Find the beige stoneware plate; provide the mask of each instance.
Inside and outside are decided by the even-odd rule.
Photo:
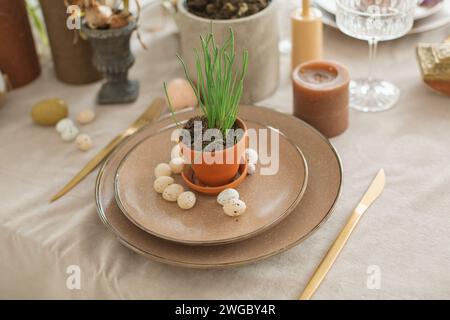
[[[273,159],[274,174],[260,175],[261,167],[270,168],[270,164],[258,166],[256,174],[247,176],[237,188],[241,199],[247,204],[247,210],[239,217],[233,218],[226,215],[214,196],[205,195],[195,192],[197,197],[196,205],[191,210],[181,210],[176,203],[166,201],[153,188],[153,169],[161,162],[169,163],[171,150],[174,145],[170,138],[175,127],[166,128],[148,137],[135,146],[121,162],[117,171],[115,182],[116,200],[123,213],[137,226],[155,236],[180,243],[194,245],[214,245],[235,242],[257,235],[278,223],[290,213],[301,200],[307,185],[307,165],[300,149],[287,138],[273,129],[252,121],[245,121],[249,130],[266,130],[267,142],[257,141],[262,150],[269,150],[269,155],[276,152],[270,152],[273,138],[279,140],[279,160]],[[172,175],[176,183],[183,185],[185,190],[189,190],[180,175]]]
[[[240,118],[266,124],[277,128],[301,148],[308,164],[308,186],[300,203],[286,218],[274,227],[254,237],[239,242],[222,245],[210,246],[188,246],[165,240],[152,235],[135,226],[120,210],[115,200],[114,189],[115,174],[120,163],[127,153],[143,140],[173,123],[172,117],[166,117],[155,123],[144,128],[123,142],[105,162],[99,172],[97,179],[95,193],[97,207],[99,216],[104,223],[119,240],[123,244],[134,251],[147,257],[168,264],[196,268],[221,268],[251,263],[280,253],[300,243],[321,225],[330,215],[340,194],[342,179],[342,166],[336,151],[327,139],[316,130],[302,121],[292,116],[269,109],[260,107],[245,106],[240,109]],[[176,115],[181,120],[187,119],[193,115],[193,111],[188,110]]]

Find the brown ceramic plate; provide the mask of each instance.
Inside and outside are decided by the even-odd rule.
[[[246,212],[239,217],[233,218],[224,214],[223,209],[216,201],[216,197],[196,193],[197,199],[196,205],[190,210],[182,210],[174,203],[165,201],[160,194],[154,191],[153,186],[154,177],[152,172],[158,163],[169,161],[172,147],[171,137],[174,127],[167,127],[150,135],[131,149],[121,162],[117,171],[115,182],[116,198],[117,203],[122,212],[137,226],[151,234],[164,239],[191,245],[214,245],[235,242],[257,235],[278,223],[290,213],[301,200],[307,185],[307,167],[306,162],[299,148],[285,136],[280,134],[272,128],[247,120],[246,124],[249,130],[254,130],[267,129],[267,150],[271,150],[272,134],[279,139],[279,169],[275,174],[265,175],[257,173],[251,176],[247,176],[237,188],[240,194],[240,198],[245,201],[247,208]],[[172,175],[176,182],[189,189],[180,175]],[[258,146],[263,142],[258,141]]]
[[[120,162],[129,151],[142,140],[174,122],[171,117],[167,117],[141,130],[123,142],[105,162],[99,172],[97,179],[95,193],[97,207],[99,216],[104,223],[116,236],[123,244],[136,252],[152,259],[168,264],[196,268],[220,268],[246,264],[266,258],[282,252],[300,243],[321,225],[330,215],[340,194],[342,179],[342,166],[336,151],[327,139],[311,126],[296,118],[267,108],[246,106],[241,108],[239,116],[245,120],[249,119],[277,128],[291,138],[301,149],[308,164],[308,186],[300,203],[286,218],[274,227],[261,234],[237,243],[214,246],[187,246],[164,240],[149,234],[136,226],[122,213],[116,203],[114,193],[114,182],[115,174]],[[178,114],[177,118],[187,119],[194,113],[188,110]]]

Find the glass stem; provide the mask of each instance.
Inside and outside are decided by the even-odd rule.
[[[371,83],[373,79],[373,73],[375,61],[376,60],[377,50],[378,41],[375,39],[373,38],[368,41],[369,47],[369,63],[368,78],[368,82]]]

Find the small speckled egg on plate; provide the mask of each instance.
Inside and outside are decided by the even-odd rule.
[[[158,178],[162,176],[171,176],[171,169],[168,163],[160,163],[155,167],[154,172],[155,177]]]
[[[196,197],[194,193],[190,191],[187,191],[180,194],[177,199],[177,203],[180,208],[184,210],[186,210],[190,209],[195,205],[196,201]]]
[[[245,150],[245,155],[247,162],[247,163],[256,164],[257,164],[258,160],[258,154],[256,150],[249,148]]]
[[[174,202],[178,200],[179,195],[183,193],[184,191],[184,189],[181,185],[177,184],[171,184],[165,188],[162,194],[162,197],[166,200],[170,202]]]
[[[228,202],[224,205],[223,209],[226,215],[233,217],[239,216],[240,215],[245,212],[246,208],[246,205],[242,200],[236,199],[233,200]]]
[[[175,158],[174,158],[170,161],[169,165],[173,173],[178,174],[179,174],[183,171],[184,163],[185,162],[183,158],[179,157]]]
[[[184,156],[182,154],[181,148],[179,144],[177,144],[172,148],[171,153],[171,159],[180,157]]]
[[[163,193],[164,190],[170,185],[174,183],[174,179],[172,177],[166,176],[161,176],[155,180],[153,186],[154,186],[154,190],[159,193]]]
[[[248,163],[247,168],[247,173],[250,175],[252,175],[256,173],[256,165],[252,163]]]
[[[230,201],[239,199],[239,194],[237,190],[230,188],[228,188],[219,193],[219,194],[217,198],[217,202],[221,205],[223,206]]]
[[[187,80],[181,78],[177,78],[170,81],[167,86],[167,93],[170,99],[171,104],[174,112],[175,111],[188,107],[195,107],[197,104],[197,98],[190,84]]]

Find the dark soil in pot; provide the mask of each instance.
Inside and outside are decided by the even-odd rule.
[[[257,13],[265,9],[269,4],[271,0],[186,0],[186,4],[188,11],[198,16],[210,19],[218,20],[227,19],[236,19],[249,16]]]
[[[190,134],[191,139],[191,143],[190,147],[194,149],[195,142],[194,138],[201,139],[208,128],[207,118],[204,116],[197,116],[190,119],[184,124],[183,129],[187,130]],[[240,140],[241,136],[239,136],[231,140],[226,138],[225,141],[218,141],[222,147],[222,149],[228,148],[236,144]],[[197,137],[195,137],[195,129],[194,125],[196,121],[202,121],[202,130],[201,135],[199,132]],[[204,149],[214,141],[214,137],[212,137],[211,141],[202,141],[202,150]],[[231,129],[235,130],[240,129],[236,121]],[[208,151],[214,151],[214,143],[208,149]],[[180,136],[180,141],[184,140],[182,136]],[[228,140],[232,141],[227,144],[227,143]]]

